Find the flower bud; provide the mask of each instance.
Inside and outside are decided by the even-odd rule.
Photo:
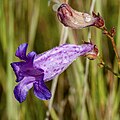
[[[77,11],[71,8],[68,4],[64,3],[58,8],[57,13],[58,18],[63,25],[64,23],[64,26],[70,27],[74,29],[79,29],[84,28],[89,26],[93,26],[100,27],[104,25],[104,21],[100,16],[95,14],[94,12],[93,15],[93,16],[86,13],[80,12]]]

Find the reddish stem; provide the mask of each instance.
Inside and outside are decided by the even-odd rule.
[[[110,38],[111,42],[112,42],[113,48],[115,52],[118,62],[119,66],[120,64],[120,59],[116,46],[114,41],[115,29],[113,27],[109,33],[107,29],[105,26],[100,29],[102,29],[104,34],[109,38]]]

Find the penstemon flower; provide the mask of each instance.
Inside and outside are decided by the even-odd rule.
[[[93,14],[92,15],[86,14],[88,13],[79,12],[71,8],[68,4],[64,3],[62,4],[61,4],[57,11],[57,15],[59,20],[64,26],[73,28],[74,29],[79,29],[91,26],[95,26],[99,28],[102,28],[104,25],[104,21],[102,17],[100,17],[99,13],[97,16],[93,11]]]
[[[21,103],[22,102],[25,100],[28,92],[33,86],[34,88],[34,93],[36,97],[43,100],[47,100],[51,98],[51,94],[48,88],[46,87],[45,82],[50,80],[54,78],[57,75],[61,74],[76,58],[80,56],[84,56],[84,55],[89,57],[90,55],[97,56],[98,52],[98,50],[96,53],[96,49],[98,49],[91,43],[85,43],[81,45],[68,44],[64,44],[60,46],[54,48],[48,51],[38,55],[34,52],[31,52],[26,55],[27,48],[28,44],[24,43],[25,44],[21,44],[16,51],[16,54],[15,54],[18,58],[22,60],[23,61],[10,63],[15,73],[17,78],[16,82],[19,82],[17,86],[15,86],[14,91],[15,98]]]

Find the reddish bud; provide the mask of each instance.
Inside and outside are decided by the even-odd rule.
[[[114,27],[110,30],[110,34],[113,38],[115,36],[116,32],[115,28]]]

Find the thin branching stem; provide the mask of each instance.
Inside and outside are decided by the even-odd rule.
[[[114,41],[114,36],[115,32],[114,30],[112,34],[112,31],[109,32],[106,27],[102,27],[104,28],[101,28],[104,34],[110,39],[113,46],[114,51],[116,55],[118,62],[119,66],[120,64],[120,58],[117,50],[116,45]]]
[[[112,73],[117,77],[120,78],[120,75],[118,73],[114,72],[112,68],[111,68],[107,65],[106,64],[103,60],[102,57],[99,56],[98,58],[100,62],[98,65],[102,67],[103,67],[108,70]]]

